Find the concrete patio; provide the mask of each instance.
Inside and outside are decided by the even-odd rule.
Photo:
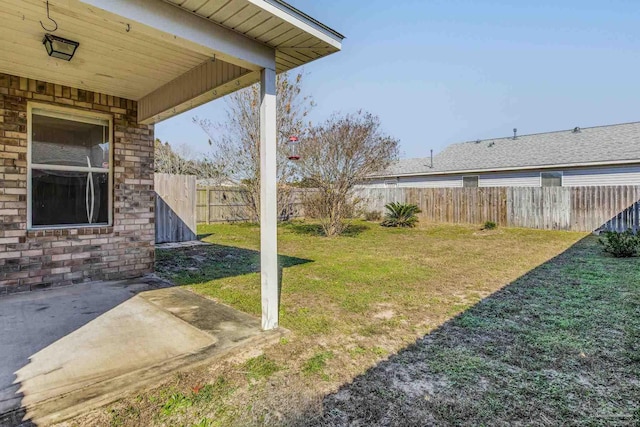
[[[182,288],[166,288],[149,281],[135,280],[120,282],[97,282],[37,292],[11,295],[0,298],[0,361],[0,425],[35,425],[45,425],[67,419],[92,408],[113,402],[124,395],[154,384],[179,370],[237,355],[278,340],[286,332],[281,329],[263,332],[258,319],[196,295]]]

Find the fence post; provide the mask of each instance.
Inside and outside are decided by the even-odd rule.
[[[205,190],[206,194],[206,223],[207,225],[210,224],[210,188],[208,187],[207,186]]]

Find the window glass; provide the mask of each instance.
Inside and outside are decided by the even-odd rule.
[[[562,187],[562,172],[541,172],[541,183],[542,187]]]
[[[103,168],[108,168],[109,157],[108,148],[108,122],[102,125],[98,124],[87,123],[34,114],[32,126],[32,164],[66,165],[71,166],[85,166]]]
[[[466,176],[462,178],[463,180],[463,187],[468,188],[473,188],[478,187],[478,176]]]
[[[96,224],[106,224],[108,220],[108,173],[100,173],[61,171],[32,170],[32,226]]]
[[[108,121],[50,112],[41,110],[33,110],[31,117],[30,164],[30,227],[80,226],[85,225],[109,225],[111,209],[109,160],[110,146],[109,140],[110,130]]]

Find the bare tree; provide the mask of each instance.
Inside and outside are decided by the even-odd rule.
[[[178,174],[183,174],[190,175],[195,174],[196,169],[194,165],[193,154],[191,150],[188,146],[183,144],[175,151],[167,141],[163,143],[160,139],[156,139],[154,147],[154,158],[155,172],[161,173]]]
[[[299,165],[301,176],[319,190],[308,198],[306,209],[313,211],[320,220],[326,236],[340,235],[346,227],[345,219],[351,215],[358,201],[353,196],[353,188],[370,174],[385,168],[398,157],[398,140],[388,136],[382,132],[379,118],[365,111],[343,116],[334,115],[325,122],[312,128],[300,147],[301,158]]]
[[[258,84],[229,95],[226,99],[227,103],[226,120],[222,123],[215,123],[207,119],[193,118],[195,122],[209,135],[212,152],[208,160],[222,176],[240,183],[245,187],[246,201],[252,221],[258,221],[260,212],[260,155],[259,151],[260,135],[260,88]],[[310,97],[302,95],[301,90],[303,74],[299,73],[293,79],[288,73],[278,74],[276,87],[277,99],[277,147],[278,208],[281,217],[286,217],[291,201],[291,190],[289,184],[295,174],[295,167],[287,158],[287,144],[290,136],[304,133],[307,126],[303,120],[314,105]]]

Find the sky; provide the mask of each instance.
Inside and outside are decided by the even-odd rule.
[[[314,123],[325,121],[333,112],[348,113],[363,109],[380,117],[384,132],[400,140],[401,158],[427,157],[431,148],[436,154],[451,143],[510,136],[517,127],[519,135],[594,126],[640,121],[640,1],[636,0],[535,0],[288,0],[292,5],[346,36],[342,51],[306,65],[303,89],[317,104],[309,116]],[[207,135],[191,121],[194,116],[217,122],[224,120],[225,100],[219,99],[156,125],[156,137],[177,147],[187,144],[193,152],[205,153],[210,150]]]

